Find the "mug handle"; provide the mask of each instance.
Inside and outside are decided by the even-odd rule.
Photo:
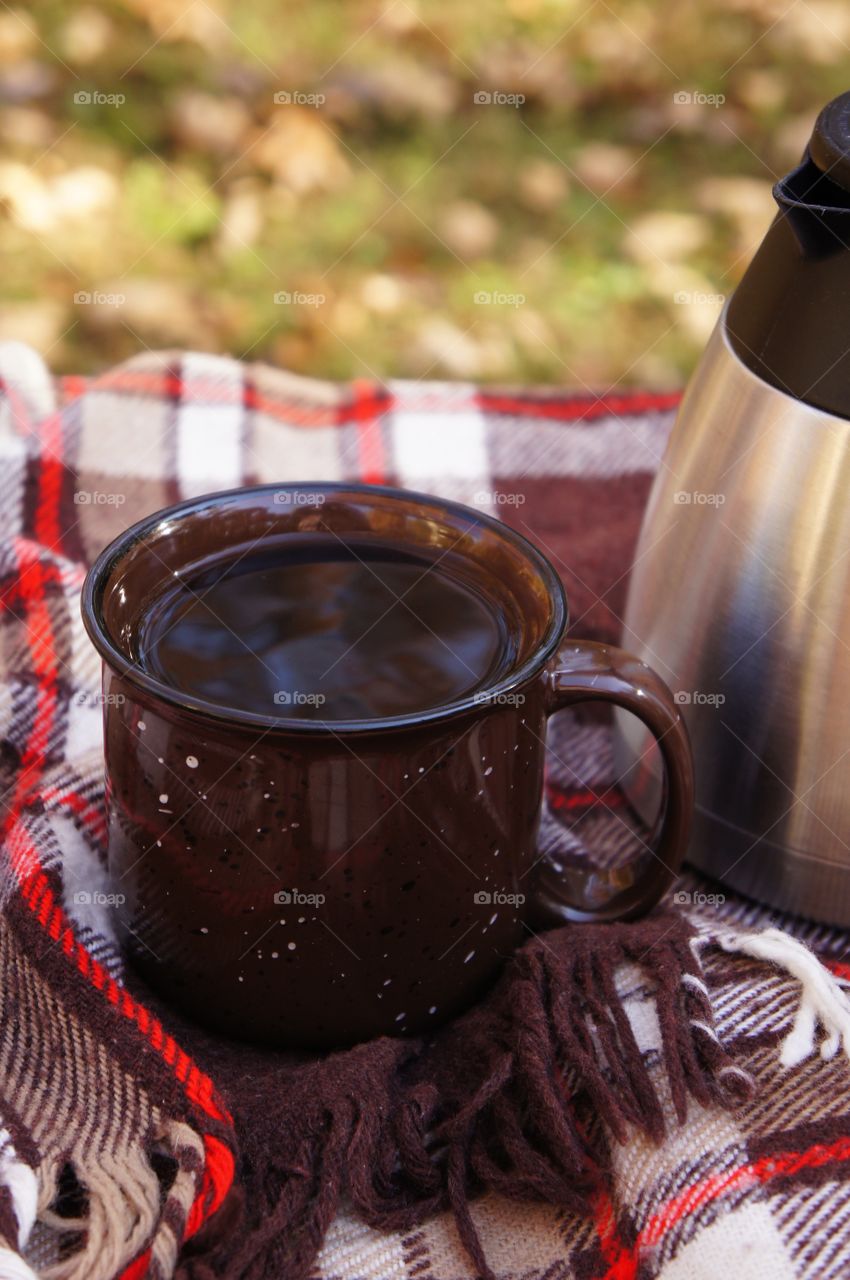
[[[563,646],[548,676],[546,716],[578,703],[597,701],[612,703],[635,714],[653,734],[662,754],[664,778],[660,811],[652,834],[642,853],[626,865],[607,869],[592,863],[586,866],[562,866],[548,855],[536,866],[534,892],[534,914],[541,927],[553,927],[566,922],[607,921],[632,918],[649,910],[666,892],[679,871],[688,840],[694,805],[693,760],[687,731],[669,687],[640,659],[619,648],[590,641],[570,641]]]

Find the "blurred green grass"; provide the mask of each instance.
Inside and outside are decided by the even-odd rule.
[[[80,7],[62,0],[45,0],[30,9],[0,9],[0,212],[4,255],[0,335],[32,341],[59,372],[99,370],[145,347],[183,346],[266,360],[318,377],[451,377],[588,386],[679,384],[689,372],[718,312],[772,217],[771,182],[799,157],[820,104],[846,87],[850,10],[830,0],[788,4],[726,0],[678,6],[610,0],[588,3],[477,0],[477,4],[315,0],[297,8],[256,0],[122,0]],[[521,103],[475,101],[480,94],[520,96]]]

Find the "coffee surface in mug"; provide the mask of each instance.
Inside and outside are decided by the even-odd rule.
[[[520,632],[494,596],[494,585],[480,568],[449,551],[407,548],[382,539],[344,540],[327,532],[303,535],[219,559],[178,580],[158,598],[144,619],[137,638],[138,660],[144,668],[170,686],[202,699],[258,714],[330,720],[350,720],[410,714],[448,703],[500,678],[514,662]]]

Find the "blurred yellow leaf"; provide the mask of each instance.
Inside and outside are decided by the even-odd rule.
[[[394,277],[383,274],[374,274],[366,277],[363,281],[360,288],[360,295],[363,302],[366,307],[377,314],[388,315],[396,313],[399,309],[404,299],[405,291],[399,281]]]
[[[90,6],[84,6],[71,13],[62,30],[62,44],[64,56],[73,63],[87,65],[93,63],[106,52],[115,35],[114,25],[108,16],[103,12]]]
[[[10,8],[0,12],[0,62],[5,63],[13,62],[37,50],[39,42],[35,20],[24,10]]]
[[[319,118],[317,110],[291,105],[277,107],[271,122],[251,150],[256,163],[298,194],[334,189],[342,185],[349,176],[350,166],[332,132]]]
[[[235,252],[255,244],[260,235],[264,221],[263,189],[260,181],[254,178],[246,177],[234,182],[228,190],[221,213],[217,244],[218,249],[224,253]]]
[[[566,169],[556,162],[539,159],[527,161],[521,168],[518,177],[518,190],[520,198],[525,205],[534,210],[543,212],[552,209],[564,200],[569,193],[570,185]]]
[[[480,203],[470,200],[459,200],[448,205],[438,216],[436,226],[438,235],[463,259],[480,257],[490,252],[498,239],[499,224],[495,216]]]
[[[229,154],[236,150],[251,123],[251,116],[244,104],[237,97],[210,94],[191,90],[186,90],[177,95],[171,109],[172,125],[177,142],[190,148],[217,155]]]
[[[173,42],[183,40],[192,41],[212,51],[230,42],[233,36],[217,0],[180,0],[123,0],[126,6],[146,21],[159,40]]]
[[[697,214],[669,211],[655,211],[636,216],[624,238],[625,249],[634,260],[649,264],[660,259],[669,262],[677,262],[691,255],[704,244],[708,237],[710,229],[704,217]]]
[[[580,149],[576,155],[572,166],[582,182],[594,192],[601,195],[616,188],[629,181],[634,181],[637,168],[635,162],[637,158],[630,149],[619,145],[600,141],[587,144]]]

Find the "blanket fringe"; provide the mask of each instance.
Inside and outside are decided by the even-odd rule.
[[[304,1280],[343,1197],[370,1226],[407,1231],[438,1210],[451,1208],[463,1243],[481,1280],[494,1280],[473,1219],[470,1200],[486,1188],[516,1199],[537,1199],[586,1213],[590,1197],[610,1167],[610,1139],[623,1143],[635,1128],[660,1141],[665,1131],[662,1076],[679,1123],[686,1118],[689,1097],[702,1105],[736,1106],[751,1094],[752,1082],[719,1041],[700,961],[691,948],[692,926],[679,914],[662,914],[633,924],[568,928],[532,940],[515,957],[492,996],[430,1041],[386,1040],[307,1064],[304,1077],[288,1079],[299,1101],[299,1143],[263,1187],[265,1201],[251,1212],[256,1223],[226,1260],[232,1274],[253,1280],[273,1274],[292,1280]],[[628,1009],[643,1002],[654,1006],[658,1029],[655,1044],[640,1043]],[[200,1278],[201,1268],[180,1273]]]
[[[35,1272],[28,1266],[19,1253],[14,1251],[6,1244],[0,1242],[0,1274],[4,1280],[40,1280]]]
[[[69,1164],[85,1198],[84,1211],[76,1218],[61,1217],[47,1210],[39,1215],[41,1221],[66,1235],[78,1231],[82,1238],[82,1245],[70,1255],[44,1268],[41,1273],[42,1280],[108,1280],[120,1274],[143,1249],[153,1234],[161,1212],[161,1189],[156,1173],[141,1148],[119,1149],[113,1151],[92,1149],[86,1158],[80,1152],[70,1158]],[[58,1192],[58,1182],[52,1189],[55,1197]]]
[[[824,1059],[850,1052],[850,1000],[809,949],[782,931],[697,933],[680,914],[661,913],[633,924],[565,928],[534,939],[517,953],[488,999],[429,1040],[384,1040],[326,1057],[269,1067],[264,1092],[278,1077],[289,1099],[274,1128],[278,1155],[257,1152],[264,1175],[248,1183],[243,1226],[180,1253],[180,1239],[204,1172],[204,1145],[188,1124],[154,1124],[144,1149],[71,1158],[74,1173],[86,1195],[79,1221],[49,1213],[45,1200],[59,1188],[59,1171],[40,1168],[40,1222],[83,1235],[82,1248],[39,1273],[44,1280],[110,1280],[147,1249],[149,1277],[206,1280],[225,1273],[247,1280],[306,1280],[328,1228],[345,1198],[361,1218],[378,1229],[407,1231],[440,1210],[452,1210],[463,1243],[481,1280],[494,1280],[473,1216],[472,1199],[487,1189],[518,1200],[543,1200],[582,1213],[610,1173],[612,1145],[639,1131],[660,1142],[670,1117],[684,1123],[690,1102],[735,1108],[752,1096],[753,1080],[718,1036],[701,961],[702,949],[712,946],[774,965],[801,982],[801,995],[793,1026],[780,1044],[781,1062],[790,1069],[818,1050]],[[17,1280],[33,1280],[33,1274],[15,1249],[14,1226],[0,1221],[0,1271]],[[157,1174],[154,1150],[167,1152],[176,1169],[165,1191]],[[0,1165],[0,1185],[23,1187],[17,1168],[4,1182]]]
[[[65,1164],[54,1157],[44,1160],[36,1172],[23,1167],[32,1177],[33,1187],[21,1173],[20,1160],[13,1169],[0,1158],[0,1190],[7,1192],[12,1213],[0,1230],[0,1276],[9,1280],[113,1280],[147,1252],[146,1278],[163,1280],[174,1275],[184,1225],[200,1184],[204,1166],[204,1148],[200,1137],[188,1124],[170,1120],[154,1126],[145,1143],[128,1148],[95,1146],[71,1151]],[[34,1220],[56,1235],[56,1260],[33,1271],[25,1257]],[[152,1159],[155,1150],[173,1158],[176,1172],[166,1193]],[[69,1214],[65,1187],[69,1176],[77,1189],[75,1211]],[[38,1189],[38,1209],[35,1213],[35,1185]],[[75,1236],[79,1238],[78,1247],[70,1247]]]
[[[780,1061],[785,1068],[797,1066],[818,1051],[822,1059],[831,1060],[841,1049],[850,1060],[850,1002],[836,979],[804,944],[789,934],[773,927],[757,933],[729,933],[715,936],[709,939],[726,952],[744,954],[769,963],[783,970],[801,983],[800,1001],[792,1027],[780,1044]],[[817,1027],[823,1028],[824,1037],[817,1043]]]

